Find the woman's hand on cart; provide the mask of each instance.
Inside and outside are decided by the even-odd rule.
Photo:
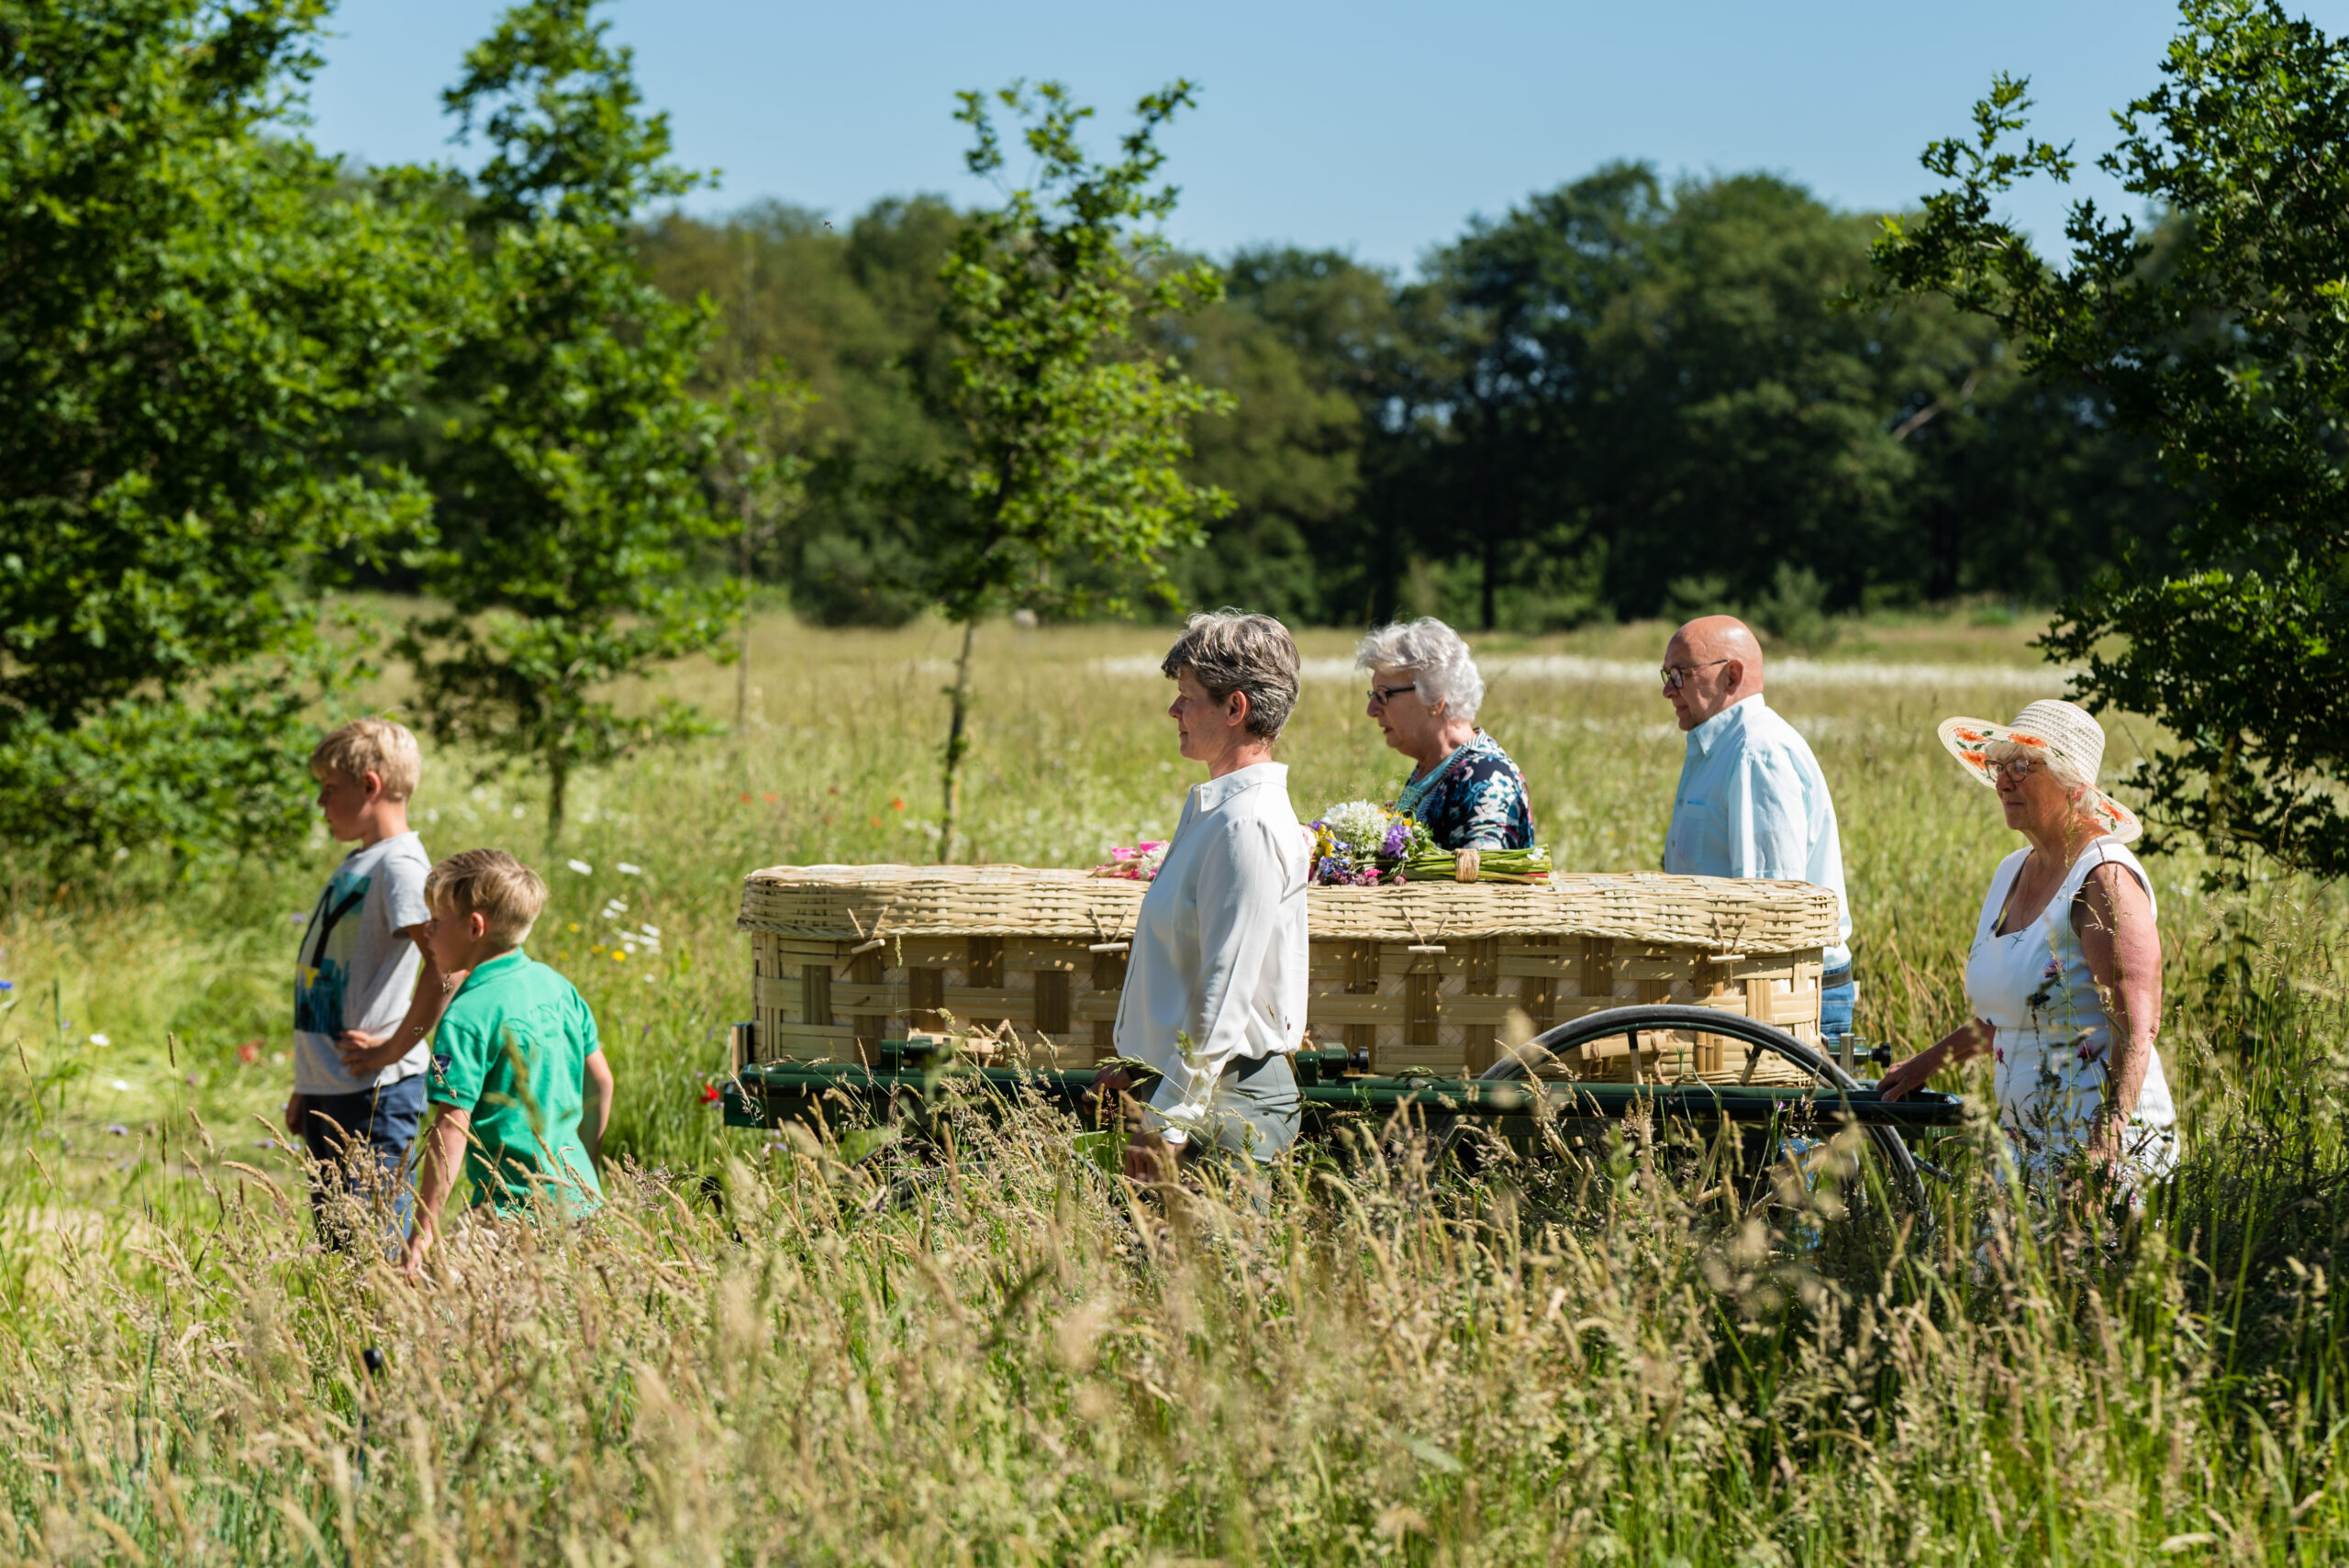
[[[1922,1088],[1940,1070],[1989,1051],[1995,1040],[1995,1027],[1978,1017],[1963,1025],[1929,1048],[1890,1066],[1878,1084],[1879,1099],[1887,1102],[1896,1101],[1911,1091]]]

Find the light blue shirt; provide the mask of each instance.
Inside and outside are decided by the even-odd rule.
[[[1689,731],[1663,865],[1667,873],[1806,881],[1834,892],[1838,900],[1840,943],[1824,951],[1824,965],[1831,972],[1849,965],[1852,920],[1845,887],[1835,813],[1823,775],[1806,740],[1758,695],[1741,700]]]

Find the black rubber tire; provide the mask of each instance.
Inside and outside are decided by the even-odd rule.
[[[1629,1006],[1586,1015],[1542,1032],[1523,1049],[1555,1054],[1592,1040],[1646,1030],[1688,1030],[1724,1036],[1775,1053],[1830,1088],[1856,1092],[1864,1086],[1833,1060],[1773,1025],[1736,1014],[1698,1006],[1658,1004]],[[1896,1129],[1880,1127],[1868,1129],[1900,1192],[1917,1216],[1920,1230],[1931,1226],[1932,1212],[1915,1157]],[[1508,1056],[1480,1074],[1482,1081],[1519,1081],[1531,1075],[1523,1061]]]

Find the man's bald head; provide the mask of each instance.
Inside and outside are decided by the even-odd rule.
[[[1683,625],[1668,642],[1664,656],[1665,668],[1686,678],[1676,690],[1669,689],[1664,694],[1673,704],[1682,730],[1690,730],[1742,699],[1764,690],[1764,661],[1761,647],[1751,628],[1735,617],[1717,615],[1698,617]]]

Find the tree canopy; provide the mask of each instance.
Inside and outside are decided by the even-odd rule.
[[[1755,606],[1778,592],[1780,566],[1806,575],[1827,609],[1986,595],[2044,604],[2078,586],[2133,533],[2163,529],[2182,506],[2142,437],[2115,428],[2107,396],[2091,384],[2027,373],[1994,327],[1934,300],[1865,300],[1876,218],[1835,211],[1787,180],[1750,174],[1667,183],[1643,164],[1612,165],[1474,225],[1408,281],[1338,254],[1265,246],[1228,259],[1221,300],[1143,322],[1144,339],[1236,400],[1237,417],[1193,418],[1186,473],[1231,497],[1206,548],[1167,551],[1163,568],[1186,605],[1241,602],[1302,621],[1355,623],[1404,610],[1531,630],[1705,601]],[[966,220],[932,197],[880,204],[851,222],[770,207],[717,222],[670,217],[643,236],[646,262],[674,296],[715,298],[729,339],[711,365],[783,350],[824,395],[825,445],[800,525],[763,565],[819,621],[889,620],[913,613],[924,553],[903,514],[887,505],[887,476],[953,449],[960,436],[922,389],[940,386],[950,357],[930,273]]]
[[[2349,639],[2349,286],[2342,280],[2343,214],[2349,211],[2349,47],[2266,0],[2188,0],[2158,86],[2127,108],[2121,145],[2100,161],[2132,194],[2176,216],[2158,231],[2076,203],[2066,228],[2068,262],[2047,260],[1996,212],[1996,198],[2024,177],[2067,178],[2069,152],[2028,137],[2026,83],[2003,76],[1976,109],[1974,136],[1934,143],[1924,161],[1943,183],[1913,221],[1889,223],[1876,253],[1890,288],[1941,295],[1996,327],[2041,381],[2092,387],[2121,427],[2148,439],[2191,512],[2131,543],[2065,600],[2047,648],[2087,663],[2079,692],[2091,705],[2151,714],[2176,740],[2152,759],[2145,781],[2156,817],[2220,845],[2255,848],[2335,875],[2349,869],[2349,828],[2341,807],[2349,759],[2343,639]]]
[[[649,202],[689,189],[692,178],[671,164],[665,117],[641,114],[628,51],[610,47],[590,0],[525,0],[472,53],[446,104],[469,129],[479,122],[492,145],[467,216],[475,300],[464,335],[442,363],[431,401],[448,412],[423,467],[432,485],[436,537],[416,552],[426,587],[448,607],[417,620],[400,647],[420,678],[422,709],[433,733],[538,765],[547,776],[550,840],[561,831],[569,777],[651,740],[689,732],[697,720],[674,704],[625,712],[607,688],[686,653],[723,651],[740,600],[732,580],[695,571],[700,548],[739,531],[740,518],[713,509],[704,472],[718,455],[723,413],[686,389],[706,347],[707,310],[669,301],[639,274],[629,224]]]
[[[424,519],[423,490],[398,467],[365,458],[359,437],[372,421],[393,417],[449,344],[452,267],[424,180],[351,178],[301,139],[296,117],[324,8],[311,0],[112,0],[101,6],[13,0],[0,8],[0,836],[22,842],[91,848],[273,842],[300,825],[309,781],[278,767],[323,679],[356,672],[317,643],[318,593],[344,560],[376,557]]]

